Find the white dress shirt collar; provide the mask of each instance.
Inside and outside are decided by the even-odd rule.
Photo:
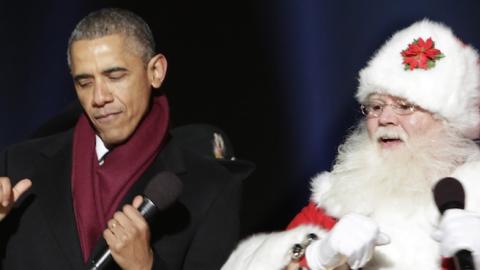
[[[99,164],[99,165],[103,165],[105,156],[109,151],[109,150],[105,145],[101,138],[97,135],[95,135],[96,141],[95,148]]]

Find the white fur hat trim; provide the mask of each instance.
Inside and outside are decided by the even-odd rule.
[[[445,25],[424,19],[396,33],[383,45],[359,74],[359,85],[356,97],[360,103],[364,103],[369,95],[373,93],[383,93],[404,98],[431,112],[439,115],[444,118],[464,135],[469,138],[478,138],[480,133],[480,77],[479,56],[475,49],[462,43]],[[405,70],[401,53],[411,43],[420,37],[426,40],[431,37],[436,47],[446,56],[436,61],[434,68],[426,69]]]

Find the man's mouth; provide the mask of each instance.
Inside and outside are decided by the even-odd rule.
[[[103,123],[107,123],[114,120],[121,112],[111,112],[107,113],[94,115],[94,119],[98,122]]]
[[[403,140],[398,137],[386,136],[381,136],[378,140],[378,141],[383,148],[390,148],[394,147],[403,143]]]

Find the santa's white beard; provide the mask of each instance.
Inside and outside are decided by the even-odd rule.
[[[339,148],[339,153],[331,174],[333,180],[330,188],[320,199],[317,203],[333,215],[339,217],[351,212],[369,215],[401,208],[404,217],[418,210],[420,206],[429,206],[433,203],[431,190],[434,183],[440,179],[449,175],[453,169],[479,153],[473,141],[464,138],[446,125],[441,128],[430,131],[415,138],[409,138],[399,130],[393,129],[381,130],[377,136],[388,134],[402,137],[404,143],[390,149],[381,149],[378,140],[369,138],[364,122],[362,122]]]

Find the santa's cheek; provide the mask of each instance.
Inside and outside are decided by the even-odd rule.
[[[430,118],[426,117],[411,117],[407,119],[405,119],[405,128],[411,133],[419,134],[423,134],[424,132],[429,130],[437,126],[438,122],[437,122]]]
[[[411,118],[407,120],[408,125],[412,127],[418,128],[418,126],[421,121],[420,122],[418,118]]]
[[[404,130],[410,135],[422,133],[429,128],[425,125],[427,124],[426,121],[423,120],[426,120],[418,117],[411,117],[407,119],[405,119],[403,126]]]

